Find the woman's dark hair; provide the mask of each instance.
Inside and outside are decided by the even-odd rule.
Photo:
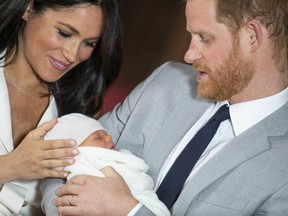
[[[33,0],[33,9],[37,15],[47,9],[58,9],[76,6],[80,4],[86,3],[99,6],[102,10],[104,19],[103,24],[102,36],[91,54],[90,58],[76,66],[59,80],[53,83],[49,83],[50,89],[56,100],[59,116],[70,113],[76,112],[91,116],[101,109],[106,88],[110,85],[117,76],[120,69],[122,57],[122,35],[123,31],[121,11],[119,0]],[[18,36],[24,28],[25,24],[22,17],[31,0],[1,0],[0,7],[0,53],[4,53],[0,57],[0,61],[11,56],[15,57],[14,53],[18,51]]]

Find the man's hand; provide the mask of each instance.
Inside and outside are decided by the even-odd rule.
[[[132,195],[127,185],[124,180],[112,167],[107,167],[101,170],[106,177],[80,176],[76,176],[70,179],[70,181],[56,192],[59,197],[55,202],[59,214],[63,216],[68,216],[66,215],[74,216],[79,215],[83,216],[94,215],[99,215],[103,216],[108,215],[126,216],[138,203],[138,202]]]

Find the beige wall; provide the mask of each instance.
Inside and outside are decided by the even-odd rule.
[[[107,93],[104,106],[104,112],[109,110],[118,102],[122,100],[132,89],[136,85],[147,77],[156,67],[165,62],[171,60],[184,62],[183,57],[189,43],[189,37],[186,31],[185,10],[185,3],[181,0],[123,0],[124,6],[125,35],[124,36],[124,57],[120,75],[114,84]]]

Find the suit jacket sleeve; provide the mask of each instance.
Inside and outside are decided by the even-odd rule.
[[[56,190],[65,184],[65,180],[61,179],[52,178],[48,178],[43,180],[42,181],[40,187],[40,188],[42,195],[41,207],[43,212],[48,216],[58,216],[57,209],[56,211],[56,207],[54,204],[55,199],[57,198],[56,194]]]
[[[194,86],[196,82],[195,75],[190,65],[186,65],[174,62],[167,62],[158,68],[145,80],[136,87],[123,102],[115,106],[113,110],[99,119],[100,122],[111,136],[118,149],[127,149],[135,155],[143,159],[148,163],[150,167],[147,174],[150,175],[155,182],[157,178],[161,164],[174,146],[175,140],[179,140],[187,130],[193,123],[193,119],[183,126],[183,118],[187,120],[186,114],[182,119],[178,117],[179,112],[192,113],[194,114],[191,118],[197,119],[197,116],[202,115],[199,111],[195,116],[194,106],[198,106],[199,102],[191,101],[191,98],[196,98],[196,91],[191,91],[191,85]],[[43,194],[42,207],[46,212],[51,209],[56,208],[52,205],[55,198],[55,190],[64,184],[58,180],[49,179],[43,181],[41,189]],[[144,216],[155,215],[143,205],[135,215],[140,216]],[[168,125],[170,129],[164,133],[159,134],[159,131],[164,125]],[[149,151],[152,144],[155,148],[152,157]],[[201,105],[201,109],[196,109],[205,112],[205,107]],[[167,134],[173,133],[173,137],[167,138]],[[158,143],[163,143],[169,143],[169,147]],[[170,116],[169,121],[167,121],[167,116]],[[152,141],[157,139],[157,143]],[[161,153],[161,158],[157,156]],[[175,131],[175,126],[178,130]]]

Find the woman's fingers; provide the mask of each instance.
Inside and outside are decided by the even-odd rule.
[[[75,149],[76,143],[74,140],[50,140],[46,141],[41,139],[57,122],[56,118],[53,120],[43,124],[37,128],[31,131],[23,140],[16,149],[9,154],[9,158],[13,158],[13,162],[14,172],[17,179],[39,179],[47,177],[56,177],[65,178],[68,173],[62,170],[55,170],[55,168],[60,167],[65,167],[74,163],[75,161],[73,157],[78,154],[78,150],[76,147]]]
[[[35,129],[29,132],[27,136],[31,138],[32,139],[41,139],[41,137],[45,135],[48,131],[52,129],[57,122],[57,119],[55,118],[52,120],[47,122],[42,124],[42,125],[39,126]]]

